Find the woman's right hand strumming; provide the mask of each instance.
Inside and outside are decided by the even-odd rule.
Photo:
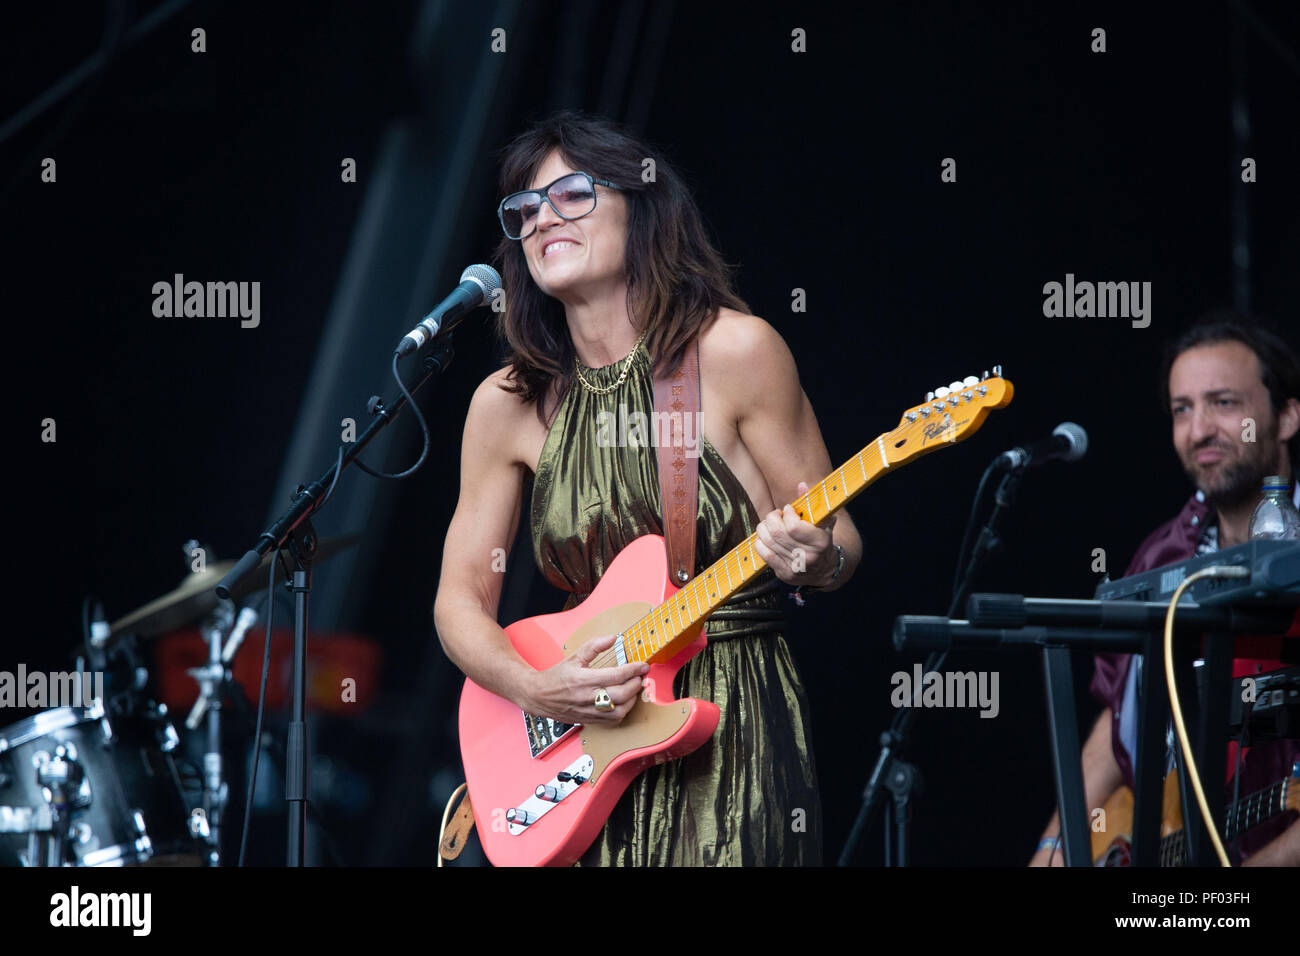
[[[618,723],[628,713],[641,689],[648,665],[636,662],[614,667],[590,667],[593,658],[613,645],[613,634],[589,639],[572,656],[552,667],[537,672],[522,659],[497,621],[504,569],[497,556],[507,554],[516,534],[522,503],[524,471],[535,467],[538,441],[545,438],[544,428],[530,447],[524,439],[536,425],[534,409],[520,405],[515,397],[498,388],[503,372],[496,372],[480,385],[471,401],[462,448],[460,496],[447,534],[434,617],[439,639],[452,662],[481,687],[510,700],[529,713],[571,723]],[[604,688],[615,706],[611,712],[595,710],[596,689]]]
[[[650,666],[640,661],[611,667],[591,667],[591,662],[597,655],[613,646],[615,634],[591,638],[581,645],[576,653],[550,668],[534,672],[524,691],[528,703],[527,712],[568,723],[619,723],[633,706],[642,689],[644,677]],[[595,708],[596,693],[603,687],[615,708],[603,713]]]

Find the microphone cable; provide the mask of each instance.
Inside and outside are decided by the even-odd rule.
[[[1179,600],[1188,587],[1203,578],[1250,578],[1250,569],[1239,566],[1228,565],[1207,567],[1190,575],[1178,586],[1171,598],[1165,621],[1163,646],[1165,675],[1172,712],[1180,747],[1185,758],[1189,781],[1193,788],[1204,823],[1222,867],[1230,868],[1231,865],[1210,812],[1187,732],[1173,671],[1173,623]],[[1216,693],[1216,688],[1207,688],[1207,693]]]
[[[266,629],[264,644],[264,652],[253,743],[253,758],[249,781],[244,813],[237,866],[241,868],[245,866],[247,843],[253,807],[253,798],[261,749],[262,730],[264,715],[264,708],[269,669],[272,626],[275,601],[275,574],[279,553],[279,548],[271,554],[269,583],[267,592]]]
[[[394,353],[392,365],[392,372],[400,390],[419,422],[423,437],[423,447],[416,463],[402,472],[392,474],[371,469],[358,457],[354,461],[363,471],[377,478],[395,480],[407,477],[419,469],[426,460],[431,444],[430,434],[426,420],[400,376],[398,369],[399,354]]]

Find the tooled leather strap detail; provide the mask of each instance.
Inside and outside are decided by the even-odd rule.
[[[672,426],[672,447],[657,447],[663,522],[669,560],[669,571],[675,586],[680,587],[693,577],[698,499],[698,464],[702,441],[699,427],[695,427],[697,446],[689,455],[685,446],[684,423],[688,416],[694,416],[694,424],[698,425],[700,393],[697,338],[687,349],[677,371],[672,376],[658,375],[654,381],[654,407],[656,412],[669,413]]]

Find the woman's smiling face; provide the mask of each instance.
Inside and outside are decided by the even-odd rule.
[[[579,219],[566,220],[557,215],[549,203],[542,203],[538,212],[535,231],[521,241],[531,276],[543,292],[562,301],[585,299],[609,283],[624,282],[624,257],[627,234],[627,202],[617,191],[596,184],[596,206],[591,213]],[[568,164],[558,150],[553,150],[541,165],[527,188],[544,188],[563,176],[577,170]],[[585,171],[600,179],[600,170]]]

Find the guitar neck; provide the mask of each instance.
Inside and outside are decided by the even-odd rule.
[[[676,653],[676,645],[683,636],[692,632],[711,614],[767,566],[754,546],[759,537],[755,532],[689,581],[674,595],[623,633],[623,645],[627,659],[657,663]],[[882,435],[790,504],[799,517],[811,524],[820,525],[864,491],[889,469]]]
[[[1291,809],[1300,809],[1300,790],[1295,787],[1296,777],[1290,776],[1240,799],[1235,805],[1228,808],[1225,832],[1225,843],[1235,839],[1242,833],[1266,822]],[[1180,866],[1186,862],[1186,829],[1183,828],[1161,839],[1161,866]]]
[[[905,411],[898,427],[880,435],[790,505],[801,519],[820,526],[887,471],[963,439],[979,428],[992,409],[1006,406],[1015,390],[996,367],[994,376],[978,380],[973,377],[933,391],[922,404]],[[672,658],[693,636],[708,617],[767,566],[756,549],[757,532],[693,578],[668,600],[622,633],[621,652],[592,663],[614,664],[617,658],[656,663]]]

